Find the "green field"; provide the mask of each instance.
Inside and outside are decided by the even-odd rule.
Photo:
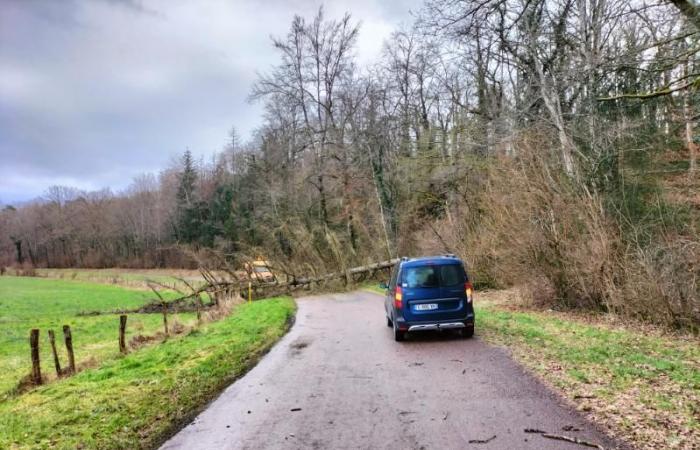
[[[286,330],[295,309],[294,302],[288,298],[270,299],[237,306],[231,315],[217,322],[205,324],[164,341],[141,348],[123,356],[118,353],[118,319],[116,315],[76,317],[78,312],[137,307],[152,298],[152,293],[112,286],[71,281],[34,278],[0,277],[0,363],[5,370],[0,375],[0,448],[152,448],[228,384],[247,370]],[[23,394],[15,391],[18,380],[30,370],[28,335],[31,327],[41,328],[42,371],[50,375],[54,368],[45,330],[52,329],[58,332],[63,324],[71,325],[77,362],[83,370],[74,376],[50,382]],[[153,334],[162,329],[162,315],[130,314],[127,334]],[[191,314],[179,314],[176,319],[186,323],[195,321]]]
[[[70,325],[72,332],[77,366],[93,366],[104,360],[118,355],[118,315],[78,316],[79,312],[137,308],[155,297],[152,292],[126,289],[121,287],[71,281],[24,277],[2,276],[0,280],[0,368],[0,400],[12,394],[21,377],[30,372],[31,365],[29,341],[29,331],[33,328],[40,328],[40,341],[42,372],[49,378],[56,377],[47,332],[50,328],[55,330],[62,366],[66,367],[67,361],[63,344],[62,325]],[[137,334],[152,335],[162,330],[162,316],[155,314],[129,314],[127,330],[127,339]],[[195,320],[191,314],[171,315],[169,320],[186,324]],[[173,293],[163,294],[172,297]]]

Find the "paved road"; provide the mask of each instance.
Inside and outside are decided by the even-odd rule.
[[[584,449],[580,445],[547,439],[541,436],[523,432],[528,427],[581,438],[613,448],[614,444],[573,411],[563,406],[558,398],[524,372],[501,350],[490,346],[478,339],[478,315],[476,338],[469,340],[438,334],[420,335],[402,343],[394,342],[390,328],[386,328],[381,296],[366,292],[300,298],[295,326],[252,371],[231,386],[189,425],[165,444],[162,449],[288,449],[307,448],[330,449],[539,449]],[[561,431],[565,426],[572,426],[582,431]],[[469,443],[475,440],[488,440],[494,436],[488,443]]]

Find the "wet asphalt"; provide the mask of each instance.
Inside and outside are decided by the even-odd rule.
[[[484,450],[553,449],[581,450],[589,447],[548,438],[524,430],[534,429],[585,440],[608,449],[617,445],[514,362],[505,351],[479,340],[478,314],[476,320],[476,336],[469,340],[446,333],[424,333],[410,336],[406,342],[396,343],[385,321],[382,296],[364,291],[299,298],[296,322],[290,331],[248,374],[231,385],[192,422],[163,445],[162,449],[476,449]]]

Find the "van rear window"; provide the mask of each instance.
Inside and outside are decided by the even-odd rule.
[[[440,270],[441,286],[446,287],[451,287],[463,284],[466,282],[466,276],[463,267],[460,265],[444,265],[440,266]]]
[[[460,265],[450,264],[448,265],[433,265],[419,266],[406,268],[403,278],[403,283],[405,283],[407,288],[424,288],[449,287],[462,284],[467,280],[463,269]]]

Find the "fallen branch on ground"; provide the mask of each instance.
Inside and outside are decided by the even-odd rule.
[[[546,438],[557,440],[565,441],[593,448],[596,448],[600,450],[605,450],[603,446],[587,441],[574,437],[544,433],[541,435]]]
[[[575,437],[560,435],[549,433],[543,430],[535,429],[531,428],[527,428],[523,430],[526,433],[530,433],[539,434],[544,437],[550,439],[563,441],[577,444],[588,447],[595,448],[601,450],[606,450],[603,446]]]
[[[497,437],[498,436],[494,435],[486,439],[474,439],[467,441],[471,444],[484,444],[488,443]]]

